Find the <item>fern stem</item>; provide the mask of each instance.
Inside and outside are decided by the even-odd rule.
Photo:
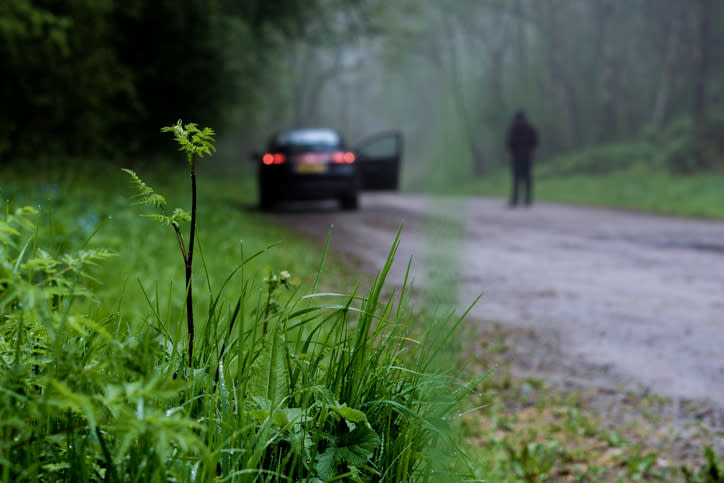
[[[189,242],[187,256],[185,257],[186,269],[187,305],[187,322],[189,338],[189,366],[193,367],[194,326],[193,300],[192,291],[192,266],[194,246],[197,208],[197,198],[196,177],[193,160],[190,164],[191,168],[191,177],[192,197],[191,216]]]
[[[184,262],[186,265],[187,259],[187,254],[182,234],[177,224],[172,224],[175,231]],[[170,218],[168,212],[163,205],[160,207],[165,217]]]

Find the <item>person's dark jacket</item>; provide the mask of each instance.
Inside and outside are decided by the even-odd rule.
[[[515,160],[520,160],[531,161],[533,150],[538,146],[538,136],[536,130],[528,121],[525,116],[517,115],[514,120],[509,130],[507,137],[507,145],[512,155]]]

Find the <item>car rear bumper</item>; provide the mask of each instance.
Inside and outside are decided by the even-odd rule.
[[[285,176],[268,176],[260,178],[260,188],[265,198],[283,201],[309,200],[337,199],[359,192],[358,176],[312,175],[287,175]]]

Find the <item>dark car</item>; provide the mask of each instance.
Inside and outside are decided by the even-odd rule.
[[[359,191],[363,189],[380,190],[398,190],[402,140],[401,134],[397,132],[385,132],[366,139],[352,149],[348,149],[341,135],[335,130],[327,128],[307,128],[282,131],[271,137],[265,154],[253,156],[258,164],[259,200],[261,209],[268,210],[278,201],[337,199],[343,209],[354,210],[358,208]]]

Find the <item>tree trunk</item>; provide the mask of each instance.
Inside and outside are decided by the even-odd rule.
[[[694,8],[690,9],[690,20],[693,38],[693,93],[692,118],[697,128],[707,119],[708,85],[711,60],[712,26],[713,0],[696,0]]]
[[[602,98],[599,131],[599,141],[603,143],[611,142],[616,136],[616,86],[617,82],[612,30],[613,26],[614,3],[610,0],[598,0],[595,5],[595,10],[598,21],[598,38],[600,65],[599,69],[600,75],[600,87]]]
[[[307,83],[311,57],[310,53],[310,49],[306,44],[302,43],[298,46],[297,54],[293,57],[295,75],[293,79],[292,124],[299,127],[302,123],[305,115],[307,91],[308,89]]]
[[[473,174],[476,178],[482,176],[486,171],[486,166],[485,157],[481,149],[477,144],[476,135],[476,130],[473,124],[466,105],[464,93],[460,80],[460,75],[458,63],[458,57],[457,40],[454,34],[454,30],[450,24],[451,20],[447,16],[443,18],[443,27],[448,45],[450,62],[449,65],[451,93],[456,104],[456,108],[459,112],[461,121],[467,140],[468,147],[470,152],[473,163]]]
[[[538,0],[536,4],[538,16],[542,23],[538,25],[546,60],[546,67],[547,88],[557,104],[557,110],[561,116],[561,123],[563,127],[564,147],[567,150],[575,149],[581,145],[580,127],[577,102],[575,91],[575,85],[568,70],[562,43],[560,38],[561,28],[556,19],[565,17],[555,0]]]
[[[671,97],[672,81],[680,48],[679,49],[680,39],[677,21],[672,18],[667,27],[665,55],[664,65],[657,92],[653,111],[652,124],[655,129],[659,128],[665,123]]]

